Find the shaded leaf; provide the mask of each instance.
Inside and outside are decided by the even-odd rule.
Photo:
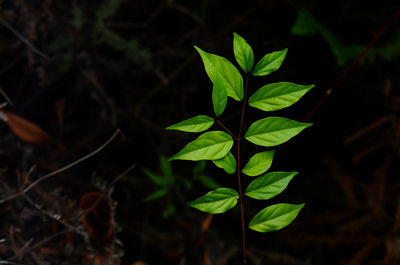
[[[162,218],[166,219],[167,218],[168,218],[174,214],[175,214],[176,211],[174,205],[170,203],[169,203],[163,211],[162,214]]]
[[[280,82],[267,85],[262,87],[252,95],[249,99],[249,105],[256,108],[260,109],[264,111],[273,111],[281,109],[290,106],[295,103],[307,92],[315,86],[312,85],[305,86],[287,82]]]
[[[188,205],[201,211],[213,214],[223,213],[235,206],[239,197],[238,193],[235,190],[227,188],[220,188],[213,191],[209,192],[205,195],[193,201],[188,203]]]
[[[14,133],[22,140],[29,143],[51,142],[52,138],[41,128],[37,125],[13,113],[2,110],[2,118],[7,124]]]
[[[160,198],[165,196],[166,195],[168,190],[163,188],[161,188],[150,194],[143,199],[144,202],[146,202]]]
[[[213,85],[212,95],[212,99],[213,107],[215,114],[217,117],[221,115],[225,109],[227,102],[227,92],[222,78],[219,73],[218,75],[217,73],[215,81]]]
[[[168,160],[191,160],[195,161],[202,160],[212,160],[219,159],[225,156],[229,152],[232,147],[233,143],[232,137],[228,134],[224,132],[220,131],[211,131],[205,133],[201,135],[196,139],[188,144],[179,152]]]
[[[275,146],[283,143],[287,141],[298,134],[303,130],[308,127],[312,125],[312,123],[303,123],[281,117],[269,117],[257,121],[252,124],[251,125],[246,133],[245,138],[254,144],[263,146],[268,147]]]
[[[294,176],[298,174],[298,172],[270,172],[257,178],[249,184],[245,192],[246,195],[252,198],[260,200],[266,200],[272,198],[280,193],[286,188],[288,184]]]
[[[214,179],[209,176],[205,175],[201,175],[197,177],[198,181],[200,181],[203,186],[209,189],[216,189],[221,187],[218,183],[214,181]]]
[[[217,75],[221,75],[226,91],[228,96],[233,98],[235,100],[240,101],[243,97],[244,92],[243,89],[243,79],[238,69],[231,63],[226,59],[220,56],[205,52],[195,45],[194,47],[199,53],[203,61],[204,66],[207,73],[212,82],[215,83],[216,81]]]
[[[149,170],[145,168],[141,168],[142,172],[149,177],[152,182],[159,186],[163,187],[167,185],[167,183],[166,179],[155,174]]]
[[[267,207],[255,215],[250,222],[249,228],[255,231],[262,232],[270,232],[279,230],[290,224],[297,216],[300,210],[304,207],[304,203],[298,205],[282,203],[281,204],[277,204]]]
[[[253,76],[264,76],[269,74],[279,69],[284,59],[288,49],[286,48],[287,49],[266,54],[261,60],[257,63],[252,72]]]
[[[160,158],[160,164],[161,170],[165,179],[165,181],[169,184],[173,184],[175,178],[172,172],[172,169],[170,164],[167,159],[164,155],[161,155]]]
[[[231,152],[230,151],[227,155],[220,159],[211,161],[218,167],[223,169],[229,174],[233,174],[236,170],[236,161]]]
[[[193,169],[193,176],[194,178],[199,175],[203,173],[205,171],[207,163],[207,162],[203,160],[196,163],[196,164]]]
[[[243,70],[244,72],[249,73],[251,70],[254,63],[254,58],[253,51],[250,45],[240,36],[236,33],[233,33],[234,35],[233,47],[236,60]]]
[[[242,170],[243,173],[249,176],[256,176],[264,173],[271,167],[275,150],[271,150],[273,151],[266,151],[258,153],[251,157],[248,162]]]
[[[190,118],[178,123],[167,127],[166,130],[176,130],[188,132],[201,132],[206,130],[212,126],[214,122],[214,118],[204,115],[199,115],[194,117]]]

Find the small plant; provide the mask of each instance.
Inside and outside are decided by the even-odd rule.
[[[214,130],[203,133],[196,139],[186,145],[183,149],[168,160],[210,160],[217,166],[223,169],[229,174],[237,173],[238,191],[230,188],[218,188],[193,201],[188,203],[192,207],[204,212],[214,214],[223,213],[234,207],[239,199],[240,206],[243,241],[243,261],[246,265],[245,227],[243,200],[244,195],[257,200],[267,200],[281,193],[298,172],[267,172],[273,162],[274,150],[268,150],[253,155],[243,168],[241,158],[241,146],[244,139],[256,145],[267,147],[273,147],[284,143],[312,124],[299,122],[281,117],[267,117],[252,123],[244,134],[244,122],[246,105],[265,111],[276,111],[292,105],[315,85],[305,86],[287,82],[274,83],[263,86],[247,99],[248,85],[250,76],[265,76],[279,69],[287,53],[287,49],[266,54],[253,68],[254,56],[251,46],[241,37],[234,32],[233,48],[235,57],[240,67],[245,73],[245,81],[237,68],[225,58],[206,52],[195,46],[203,61],[205,69],[213,84],[212,95],[212,100],[215,118],[204,115],[200,115],[183,121],[166,128],[168,130],[177,130],[195,133],[206,131],[216,122],[224,131]],[[279,230],[288,225],[295,219],[304,204],[293,204],[281,203],[266,207],[254,216],[249,223],[249,229],[260,232],[269,232]],[[242,102],[240,122],[237,135],[233,133],[217,118],[223,113],[226,106],[228,97]],[[250,177],[256,177],[247,187],[242,193],[242,173]],[[231,151],[236,142],[236,151]]]

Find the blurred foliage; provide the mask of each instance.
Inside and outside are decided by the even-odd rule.
[[[318,34],[322,36],[328,44],[336,59],[337,64],[342,67],[347,65],[350,61],[358,56],[362,51],[366,44],[343,44],[339,36],[335,35],[330,29],[319,22],[311,13],[307,8],[303,8],[298,11],[297,18],[291,29],[292,34],[299,36],[314,36]],[[361,61],[362,62],[369,61],[367,62],[373,63],[377,57],[381,57],[388,61],[400,56],[400,32],[398,29],[391,40],[382,43],[371,49]]]
[[[145,197],[142,201],[146,202],[161,198],[166,197],[165,202],[166,205],[164,209],[161,214],[163,218],[169,218],[170,216],[175,214],[175,207],[173,203],[173,194],[177,194],[177,189],[181,189],[188,190],[194,187],[196,183],[200,183],[205,187],[209,189],[215,189],[221,187],[218,183],[214,181],[211,177],[206,174],[206,161],[201,161],[196,164],[193,169],[191,176],[186,176],[184,177],[173,174],[171,164],[166,158],[165,156],[160,156],[160,165],[161,173],[162,174],[158,175],[146,168],[142,168],[142,172],[158,187],[155,191]]]

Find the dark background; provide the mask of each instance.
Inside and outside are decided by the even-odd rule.
[[[242,264],[241,249],[240,212],[238,207],[212,219],[185,204],[210,190],[216,184],[237,189],[237,177],[226,174],[211,163],[176,161],[169,164],[173,173],[165,196],[147,201],[142,200],[160,187],[149,177],[149,171],[161,177],[168,171],[159,161],[178,152],[194,135],[163,130],[166,126],[199,114],[212,115],[211,92],[212,85],[205,72],[202,62],[193,45],[227,58],[236,65],[232,49],[233,32],[240,34],[253,48],[256,62],[268,52],[289,48],[283,67],[266,77],[251,77],[249,93],[270,82],[286,81],[301,84],[316,84],[314,88],[292,107],[272,114],[302,121],[309,119],[315,124],[278,149],[271,170],[300,171],[283,193],[270,201],[245,200],[246,223],[259,210],[275,202],[307,203],[295,222],[281,231],[263,234],[247,230],[248,264],[400,264],[400,183],[399,178],[400,34],[399,5],[397,1],[295,1],[173,1],[90,0],[86,1],[34,0],[2,0],[0,4],[0,87],[13,103],[2,109],[41,127],[50,136],[28,142],[20,133],[33,134],[25,123],[17,125],[2,121],[0,133],[0,158],[1,166],[0,199],[18,192],[18,178],[29,183],[88,154],[100,146],[119,128],[123,132],[97,154],[65,171],[43,181],[22,196],[0,203],[0,260],[16,264],[200,264],[209,265]],[[105,195],[91,222],[78,217],[82,196],[92,191],[100,191]],[[222,120],[232,130],[237,131],[240,104],[230,99]],[[248,108],[245,125],[264,117],[265,113]],[[247,142],[243,152],[249,157],[257,150]],[[133,163],[136,167],[123,177],[117,177]],[[368,50],[361,60],[356,59],[366,46]],[[115,233],[105,236],[110,226]],[[250,181],[244,177],[243,186]]]

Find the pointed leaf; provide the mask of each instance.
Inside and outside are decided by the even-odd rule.
[[[227,92],[225,88],[223,80],[220,74],[217,74],[216,77],[214,84],[213,83],[212,98],[213,107],[216,117],[220,116],[223,112],[226,106],[227,102]]]
[[[53,140],[44,130],[34,123],[25,119],[20,116],[13,113],[2,110],[0,112],[1,116],[0,118],[7,123],[10,128],[15,134],[17,136],[22,140],[29,143],[33,143],[50,142]]]
[[[236,161],[231,152],[230,151],[227,155],[220,159],[216,160],[212,160],[214,164],[218,167],[223,169],[229,174],[233,174],[236,170]]]
[[[226,59],[220,56],[213,54],[205,52],[198,47],[195,46],[195,48],[199,53],[203,61],[204,66],[207,73],[212,82],[215,83],[218,74],[220,74],[222,78],[228,96],[233,98],[235,100],[239,101],[243,99],[243,93],[244,95],[243,86],[243,79],[238,69],[231,63]]]
[[[264,209],[255,215],[250,222],[249,228],[255,231],[262,232],[270,232],[279,230],[290,224],[297,216],[300,210],[304,207],[304,203],[298,205],[282,203],[280,204],[276,204],[268,207]]]
[[[240,36],[236,33],[233,33],[234,35],[233,47],[234,51],[235,57],[238,63],[243,70],[244,72],[249,73],[251,70],[254,63],[254,58],[253,51],[250,45]]]
[[[201,135],[195,140],[189,143],[178,153],[169,159],[169,161],[174,160],[191,160],[195,161],[202,160],[214,160],[219,159],[225,156],[229,152],[232,147],[233,143],[232,137],[228,134],[224,132],[220,131],[211,131],[205,133]]]
[[[249,105],[256,108],[260,109],[264,111],[273,111],[281,109],[290,106],[295,103],[307,92],[315,86],[313,85],[305,86],[287,82],[280,82],[267,85],[262,87],[252,95],[249,99]]]
[[[294,176],[298,174],[297,172],[271,172],[257,178],[249,184],[246,190],[245,194],[250,197],[255,199],[262,200],[267,200],[281,193],[287,186],[290,181]]]
[[[286,47],[286,49],[279,51],[274,52],[267,54],[258,62],[254,68],[253,73],[252,71],[253,76],[264,76],[269,74],[279,69],[284,59],[288,49]]]
[[[170,126],[165,129],[168,130],[176,130],[188,132],[201,132],[206,130],[212,126],[214,122],[214,118],[204,115],[199,115],[185,120],[176,124]]]
[[[173,184],[174,182],[174,175],[173,175],[171,166],[167,159],[164,155],[161,155],[160,160],[160,164],[161,170],[165,179],[168,184]]]
[[[166,195],[168,190],[164,188],[161,188],[150,194],[143,199],[144,202],[146,202],[160,198]]]
[[[227,188],[220,188],[213,191],[209,192],[205,195],[193,201],[188,203],[188,205],[201,211],[213,214],[223,213],[235,206],[239,197],[238,193],[235,190]]]
[[[243,173],[249,176],[256,176],[265,173],[270,167],[272,163],[275,150],[271,150],[273,151],[266,151],[255,154],[248,162],[242,170]]]
[[[142,172],[149,177],[151,181],[157,185],[162,187],[167,186],[167,180],[163,177],[161,177],[155,174],[149,170],[145,168],[141,168]]]
[[[312,123],[303,123],[281,117],[269,117],[257,121],[252,124],[251,125],[246,133],[245,138],[249,141],[257,145],[268,147],[275,146],[283,143],[287,141],[298,134],[303,130],[308,127],[312,125]]]

